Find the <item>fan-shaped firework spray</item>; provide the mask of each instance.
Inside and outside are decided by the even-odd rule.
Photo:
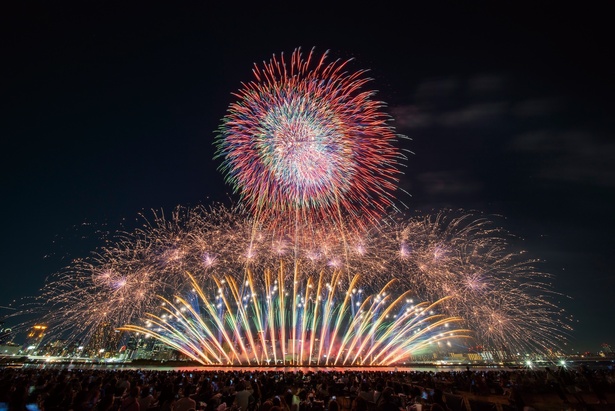
[[[282,269],[277,277],[269,271],[262,276],[267,286],[256,285],[250,274],[245,288],[230,277],[223,279],[213,278],[216,284],[215,293],[204,291],[197,280],[189,275],[193,288],[188,297],[177,296],[172,300],[162,297],[161,314],[148,313],[143,325],[127,325],[121,329],[152,336],[203,364],[232,364],[272,365],[289,362],[296,365],[385,365],[411,360],[415,356],[431,351],[440,344],[451,346],[451,342],[468,336],[468,331],[453,326],[463,320],[435,312],[443,302],[415,304],[406,293],[389,293],[395,286],[394,279],[376,294],[370,295],[354,288],[360,283],[357,275],[346,288],[339,286],[336,280],[340,273],[334,274],[330,283],[322,274],[317,278],[308,277],[298,286],[284,288],[284,277]],[[288,315],[292,312],[298,312],[298,316]]]

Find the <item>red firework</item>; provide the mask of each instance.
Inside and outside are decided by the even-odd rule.
[[[346,68],[350,60],[326,63],[327,52],[316,60],[313,49],[305,59],[297,48],[287,62],[282,55],[260,65],[255,64],[253,71],[255,79],[245,84],[235,95],[239,100],[231,104],[219,130],[216,140],[217,156],[223,159],[221,169],[243,201],[252,211],[259,221],[272,220],[277,223],[295,222],[299,219],[308,223],[319,221],[339,223],[350,220],[352,225],[362,227],[366,222],[375,221],[395,204],[393,194],[397,186],[399,161],[404,158],[395,144],[399,136],[390,124],[391,117],[383,111],[385,103],[371,99],[375,92],[364,88],[371,79],[365,76],[366,70],[348,72]]]

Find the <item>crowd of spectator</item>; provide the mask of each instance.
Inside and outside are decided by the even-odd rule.
[[[528,405],[524,399],[531,394],[542,392],[557,395],[563,404],[572,401],[583,402],[583,393],[590,392],[602,403],[607,403],[607,393],[615,393],[615,370],[607,368],[593,370],[583,367],[573,369],[557,368],[510,370],[503,369],[452,371],[378,371],[374,370],[304,371],[298,369],[242,370],[177,370],[169,371],[142,369],[7,368],[0,370],[0,410],[83,411],[357,411],[445,411],[454,409],[445,401],[445,394],[468,393],[478,396],[505,396],[509,401],[511,409],[527,409]]]

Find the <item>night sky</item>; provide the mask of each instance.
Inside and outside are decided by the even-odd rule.
[[[247,6],[234,2],[214,9],[205,2],[119,2],[91,1],[78,3],[48,2],[16,2],[0,12],[2,40],[0,59],[1,208],[2,226],[0,253],[0,316],[12,312],[7,308],[38,292],[47,277],[68,264],[72,258],[83,257],[98,245],[96,232],[137,225],[139,212],[236,200],[213,159],[213,135],[242,81],[252,80],[251,66],[281,52],[289,54],[297,47],[330,53],[329,60],[353,58],[351,69],[369,69],[377,99],[387,102],[397,130],[411,139],[400,141],[400,147],[411,151],[401,184],[400,200],[420,214],[445,207],[471,209],[503,217],[497,221],[519,237],[530,256],[544,261],[538,267],[554,275],[553,288],[563,294],[560,305],[576,318],[569,348],[575,351],[598,351],[602,342],[615,346],[615,291],[614,214],[615,208],[614,71],[610,13],[599,8],[565,9],[563,3],[521,2],[419,2],[402,7],[381,2],[367,8],[347,3],[303,3],[303,9],[284,2]]]

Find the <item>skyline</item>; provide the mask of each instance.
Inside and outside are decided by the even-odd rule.
[[[134,225],[140,211],[171,210],[177,205],[194,205],[235,199],[213,159],[213,136],[239,83],[250,79],[252,64],[298,47],[330,52],[331,58],[353,58],[353,67],[370,69],[380,99],[388,103],[398,131],[411,139],[399,143],[414,154],[409,157],[400,186],[412,196],[397,192],[399,200],[418,212],[445,207],[475,209],[483,213],[502,215],[506,228],[523,239],[524,248],[533,257],[545,260],[545,271],[555,274],[554,289],[573,298],[563,300],[563,306],[579,320],[571,345],[596,352],[598,343],[614,343],[614,330],[598,329],[615,314],[608,300],[614,281],[607,226],[613,223],[613,166],[612,119],[608,118],[612,84],[608,83],[609,64],[602,51],[601,24],[582,24],[587,42],[570,32],[564,19],[540,26],[548,10],[534,10],[533,16],[451,5],[438,19],[420,19],[437,11],[426,8],[413,19],[412,35],[428,34],[417,41],[401,27],[381,21],[376,30],[360,31],[354,19],[340,19],[329,25],[308,13],[279,27],[248,26],[265,18],[266,12],[241,19],[230,34],[204,6],[178,10],[125,8],[121,17],[103,7],[80,10],[17,10],[7,28],[13,39],[4,71],[2,133],[8,136],[2,162],[6,199],[1,208],[5,221],[2,244],[3,276],[11,280],[1,292],[0,305],[8,305],[13,299],[35,294],[47,277],[67,264],[71,258],[83,257],[97,245],[96,232]],[[321,21],[321,31],[301,30],[301,23]],[[356,16],[375,23],[383,10],[375,10],[373,16]],[[598,18],[568,11],[567,18]],[[332,10],[332,16],[345,17],[340,11]],[[272,36],[277,29],[286,35]]]

